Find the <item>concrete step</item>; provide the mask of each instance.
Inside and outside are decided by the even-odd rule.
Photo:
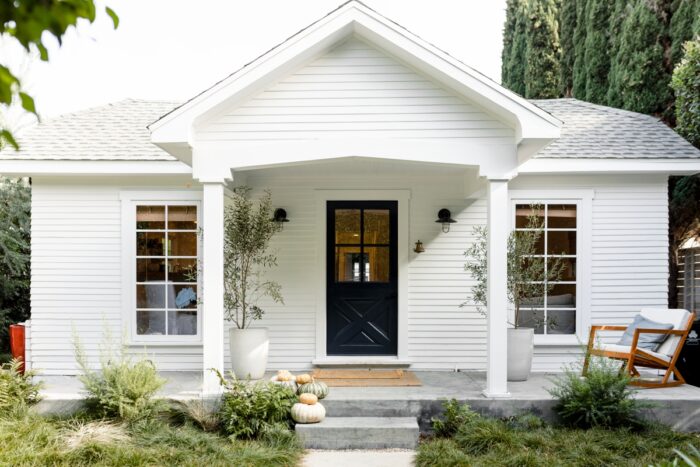
[[[336,398],[332,396],[321,401],[326,409],[326,412],[334,417],[415,417],[421,416],[422,406],[421,401],[415,400],[385,399],[362,399]]]
[[[297,424],[295,429],[305,447],[312,449],[387,449],[391,448],[406,449],[414,449],[417,444],[419,432],[418,424],[415,417],[328,417],[322,422],[315,424]]]

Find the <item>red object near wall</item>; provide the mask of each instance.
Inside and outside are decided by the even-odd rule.
[[[14,358],[21,359],[20,371],[24,374],[25,366],[24,364],[25,360],[25,326],[20,324],[14,324],[9,327],[11,353]]]

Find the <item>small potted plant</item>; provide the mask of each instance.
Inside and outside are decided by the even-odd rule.
[[[267,328],[253,328],[252,325],[264,315],[264,311],[259,304],[260,300],[266,297],[277,303],[283,303],[280,284],[265,278],[265,273],[277,265],[277,258],[275,253],[268,250],[273,237],[281,228],[280,223],[272,221],[273,215],[271,194],[267,191],[256,205],[250,198],[250,187],[240,187],[234,191],[233,203],[225,208],[224,239],[224,300],[225,318],[233,324],[229,331],[232,370],[238,378],[262,379],[267,363],[269,344]]]
[[[534,328],[522,326],[521,308],[541,303],[557,281],[561,278],[565,265],[560,259],[551,257],[545,270],[545,257],[538,256],[537,245],[543,234],[543,221],[538,213],[542,212],[542,206],[532,205],[524,230],[513,230],[509,236],[507,247],[507,291],[508,301],[512,304],[514,313],[507,337],[508,381],[523,381],[528,378],[531,370],[534,347]],[[464,267],[470,273],[476,282],[472,290],[472,302],[477,306],[477,310],[483,314],[487,312],[487,258],[488,254],[487,229],[483,226],[475,226],[474,231],[475,241],[465,254],[470,260]],[[555,323],[550,320],[548,324],[553,327]]]

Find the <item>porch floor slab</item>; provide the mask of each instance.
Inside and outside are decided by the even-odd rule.
[[[533,373],[526,382],[509,382],[508,387],[511,397],[507,399],[488,399],[482,393],[485,383],[485,373],[475,372],[429,372],[415,371],[423,386],[403,387],[331,387],[329,396],[323,400],[329,416],[347,417],[354,416],[417,417],[422,431],[427,429],[431,417],[441,412],[442,400],[453,398],[470,404],[475,410],[498,417],[515,415],[528,410],[547,419],[554,419],[552,409],[555,402],[548,392],[558,374]],[[678,429],[688,431],[700,431],[700,388],[686,384],[678,387],[651,389],[634,388],[636,397],[650,402],[653,406],[645,411],[645,416],[671,425]],[[36,408],[43,413],[68,413],[81,405],[84,395],[80,381],[76,376],[44,376],[37,378],[45,383],[42,392],[43,399]],[[163,398],[186,399],[198,398],[201,385],[201,372],[162,372],[167,381],[160,394]]]

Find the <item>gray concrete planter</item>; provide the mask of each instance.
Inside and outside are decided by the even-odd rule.
[[[507,377],[508,381],[523,381],[527,380],[531,372],[534,344],[534,329],[530,328],[509,328],[507,331]]]
[[[230,348],[232,369],[237,378],[242,379],[249,377],[252,379],[262,379],[265,373],[268,357],[269,345],[268,328],[257,328],[243,329],[231,328],[229,331],[229,344]]]

